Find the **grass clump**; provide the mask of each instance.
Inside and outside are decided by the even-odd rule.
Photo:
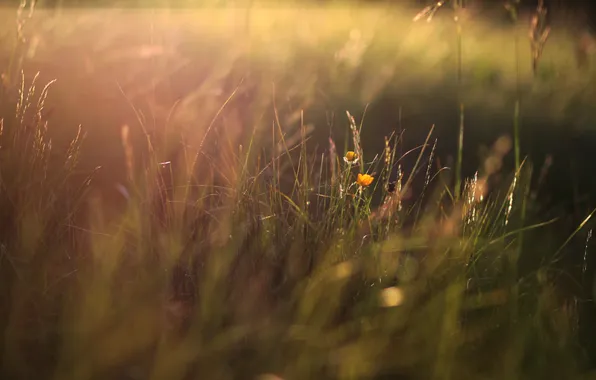
[[[54,204],[75,197],[61,187],[73,169],[70,165],[80,147],[76,138],[61,168],[55,164],[56,180],[44,183],[50,162],[40,141],[44,123],[35,124],[40,132],[27,135],[38,162],[13,150],[12,165],[30,165],[15,172],[29,177],[9,176],[5,166],[2,177],[3,198],[7,204],[18,189],[22,200],[8,218],[17,232],[3,234],[4,263],[19,261],[20,265],[4,265],[3,289],[12,289],[5,305],[4,372],[17,379],[51,373],[57,378],[101,378],[126,375],[132,378],[253,378],[270,373],[285,378],[379,378],[399,376],[406,378],[502,378],[505,374],[523,377],[557,373],[566,378],[576,373],[573,326],[564,327],[574,311],[560,308],[560,301],[544,267],[524,277],[515,275],[517,246],[518,230],[533,228],[516,224],[526,163],[501,192],[491,181],[512,144],[506,136],[496,142],[479,174],[465,182],[459,202],[454,199],[448,168],[435,169],[431,130],[424,144],[410,153],[417,155],[416,166],[405,176],[397,151],[399,135],[387,136],[384,151],[374,156],[365,153],[360,142],[361,127],[348,112],[349,149],[339,150],[331,138],[329,148],[319,154],[307,154],[307,132],[302,122],[297,143],[290,146],[281,126],[274,126],[269,142],[276,149],[258,146],[256,136],[239,148],[209,156],[208,150],[187,147],[173,162],[163,162],[158,146],[148,139],[144,164],[125,163],[130,170],[126,207],[102,222],[101,209],[91,209],[95,217],[75,230],[68,218],[78,212],[74,203]],[[143,158],[133,151],[125,128],[121,138],[130,161]],[[74,234],[72,239],[61,238],[57,225]],[[407,196],[420,181],[420,196]],[[26,366],[30,359],[41,365]]]
[[[163,142],[148,132],[139,116],[139,126],[122,126],[121,139],[128,182],[121,185],[122,207],[91,194],[95,178],[94,171],[78,177],[78,156],[85,150],[83,129],[64,146],[55,145],[43,110],[50,84],[37,95],[35,78],[27,85],[23,75],[19,87],[11,80],[3,85],[0,146],[0,238],[2,372],[7,378],[99,379],[104,378],[157,379],[213,378],[422,379],[581,378],[581,351],[577,346],[577,312],[571,297],[565,297],[553,279],[555,261],[562,250],[542,243],[539,236],[552,227],[552,221],[531,224],[532,199],[529,194],[532,166],[516,156],[515,169],[506,180],[503,163],[515,142],[506,136],[497,139],[475,175],[465,180],[460,168],[464,150],[459,144],[456,175],[439,161],[433,125],[421,145],[404,152],[402,131],[384,137],[382,151],[370,153],[363,148],[364,115],[360,123],[348,112],[341,122],[347,133],[342,147],[331,135],[322,149],[314,147],[303,109],[297,113],[298,127],[291,132],[275,103],[270,111],[271,131],[256,129],[246,138],[237,140],[217,122],[234,98],[234,91],[203,130],[183,137],[175,129],[164,131]],[[135,145],[131,136],[138,132],[143,138],[141,146]],[[414,155],[414,164],[406,169],[403,159]]]

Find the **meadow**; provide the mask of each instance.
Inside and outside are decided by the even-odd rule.
[[[594,353],[594,332],[592,233],[594,207],[590,145],[594,140],[594,64],[577,65],[577,41],[585,29],[562,11],[552,21],[552,28],[534,71],[527,22],[471,13],[454,22],[452,8],[439,9],[431,22],[413,20],[421,9],[412,5],[274,6],[268,4],[191,10],[176,8],[36,8],[23,1],[21,7],[0,9],[0,71],[0,307],[2,378],[16,379],[591,379]]]

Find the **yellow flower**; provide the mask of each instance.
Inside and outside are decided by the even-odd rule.
[[[353,151],[347,151],[344,157],[344,161],[349,164],[354,164],[358,162],[358,154]]]
[[[357,184],[363,187],[368,187],[374,181],[374,177],[368,174],[360,174],[360,172],[357,176]]]

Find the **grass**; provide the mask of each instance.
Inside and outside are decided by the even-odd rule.
[[[577,302],[560,287],[558,262],[571,240],[591,223],[590,209],[571,237],[559,235],[555,221],[535,220],[538,205],[531,196],[532,164],[520,158],[507,176],[505,160],[517,143],[506,135],[494,140],[475,175],[467,179],[440,163],[435,126],[429,126],[416,146],[405,146],[403,129],[381,136],[378,151],[367,148],[368,112],[335,116],[345,136],[328,136],[317,146],[302,106],[296,111],[282,101],[280,85],[255,91],[265,112],[252,129],[232,128],[245,123],[238,100],[246,83],[239,81],[201,110],[210,117],[196,121],[194,133],[170,127],[156,135],[134,101],[129,104],[139,122],[122,126],[112,146],[122,146],[122,167],[127,179],[121,206],[91,192],[99,171],[86,170],[80,175],[80,158],[90,142],[83,126],[66,139],[53,139],[47,123],[45,103],[55,84],[40,84],[38,77],[19,76],[21,64],[12,67],[2,93],[2,133],[0,137],[0,244],[2,372],[7,378],[97,379],[101,378],[154,379],[219,378],[416,379],[586,378],[583,353],[579,343]],[[465,159],[462,143],[457,150],[458,164]],[[18,59],[24,41],[18,39],[14,54]]]

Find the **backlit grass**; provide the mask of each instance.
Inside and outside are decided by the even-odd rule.
[[[0,244],[2,372],[9,378],[104,379],[268,378],[299,379],[446,379],[583,378],[583,352],[578,343],[577,302],[559,287],[557,263],[571,238],[559,234],[554,220],[536,220],[532,178],[535,168],[521,157],[512,168],[505,164],[516,142],[506,134],[495,140],[487,150],[475,175],[462,179],[437,154],[436,126],[425,124],[423,138],[411,147],[404,143],[405,131],[398,129],[379,135],[368,121],[369,114],[344,111],[333,120],[344,133],[317,140],[306,115],[309,97],[298,108],[279,95],[295,89],[291,80],[258,86],[251,93],[258,108],[247,122],[244,105],[237,101],[248,81],[238,80],[215,96],[201,93],[202,105],[193,124],[171,125],[154,132],[149,119],[132,100],[129,105],[137,119],[118,127],[118,135],[103,150],[121,149],[121,167],[126,179],[120,183],[119,206],[94,186],[101,169],[81,168],[80,158],[94,143],[84,125],[66,138],[53,139],[45,102],[54,85],[25,74],[17,58],[3,84],[0,147]],[[238,74],[222,59],[220,75],[207,76],[207,84]],[[272,66],[272,79],[289,78],[288,65]],[[586,210],[578,234],[592,218],[591,210]],[[17,40],[14,56],[20,58],[25,41]],[[376,135],[378,150],[368,149],[367,139]],[[257,49],[274,49],[270,43],[258,42]],[[338,69],[337,78],[350,77]]]

